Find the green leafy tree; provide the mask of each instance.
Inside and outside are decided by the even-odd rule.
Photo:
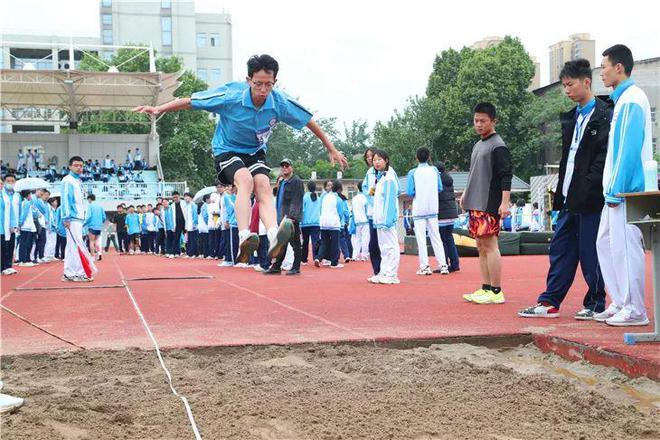
[[[390,153],[395,168],[401,172],[414,165],[416,148],[422,145],[430,145],[434,159],[446,160],[462,169],[468,169],[473,145],[478,139],[472,127],[472,109],[477,102],[489,101],[496,105],[498,112],[497,130],[502,136],[516,158],[526,157],[530,147],[525,133],[518,131],[533,96],[527,89],[534,72],[533,63],[519,40],[507,36],[499,45],[482,50],[464,49],[458,51],[451,49],[444,51],[436,57],[428,83],[426,96],[411,99],[402,111],[397,111],[388,122],[377,124],[374,129],[374,144]],[[513,163],[517,174],[528,165],[521,161]]]

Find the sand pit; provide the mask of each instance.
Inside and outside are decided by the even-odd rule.
[[[500,351],[466,344],[452,344],[406,349],[343,345],[270,346],[179,350],[164,353],[178,390],[188,398],[203,439],[576,439],[660,439],[660,384],[647,379],[630,379],[612,369],[581,363],[570,363],[527,346]],[[98,351],[31,356],[4,356],[1,363],[6,392],[27,398],[26,405],[14,414],[2,416],[1,431],[2,439],[116,439],[194,438],[181,401],[171,394],[153,351]]]

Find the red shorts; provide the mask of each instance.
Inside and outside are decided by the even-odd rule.
[[[471,237],[476,238],[492,236],[498,236],[500,232],[500,219],[498,215],[494,215],[486,212],[481,211],[469,210],[469,225],[468,229]]]

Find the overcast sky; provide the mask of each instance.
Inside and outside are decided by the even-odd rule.
[[[636,60],[660,56],[660,33],[657,26],[657,13],[649,1],[549,1],[477,0],[448,2],[352,0],[301,1],[295,0],[195,0],[197,12],[220,12],[224,9],[232,14],[233,30],[234,80],[245,77],[245,62],[252,53],[269,53],[280,61],[280,84],[320,116],[337,116],[341,122],[364,118],[372,122],[388,119],[395,108],[402,108],[408,97],[424,92],[435,54],[450,47],[458,49],[490,35],[511,35],[519,37],[530,54],[541,62],[541,85],[548,83],[548,45],[567,38],[570,33],[589,32],[596,41],[596,59],[600,63],[600,53],[612,44],[625,43],[631,48]],[[0,0],[0,28],[9,33],[49,33],[99,36],[98,0]]]

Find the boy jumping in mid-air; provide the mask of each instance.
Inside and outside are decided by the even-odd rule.
[[[219,115],[218,123],[212,144],[218,178],[221,182],[237,185],[237,196],[235,206],[239,235],[239,252],[237,261],[246,263],[259,244],[258,234],[249,232],[251,206],[250,197],[253,191],[260,206],[260,217],[266,228],[269,241],[269,257],[277,256],[290,238],[294,227],[288,219],[283,220],[278,230],[269,177],[270,169],[266,164],[267,142],[276,124],[280,121],[297,129],[308,127],[321,141],[327,150],[332,164],[339,163],[342,168],[348,165],[347,159],[335,147],[312,117],[311,113],[283,92],[275,89],[279,67],[278,62],[269,55],[254,55],[247,61],[248,74],[245,82],[231,82],[217,88],[195,93],[189,98],[180,98],[159,106],[140,106],[133,110],[155,116],[164,112],[188,109],[202,109]]]

